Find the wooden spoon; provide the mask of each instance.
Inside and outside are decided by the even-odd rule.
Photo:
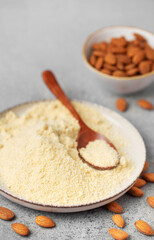
[[[42,75],[44,81],[48,87],[52,92],[71,113],[78,121],[80,126],[80,129],[77,140],[77,145],[78,153],[81,148],[85,148],[89,142],[91,142],[97,140],[103,140],[107,142],[112,148],[118,152],[114,145],[111,143],[109,139],[102,135],[89,128],[83,121],[73,106],[70,101],[65,94],[58,83],[54,75],[51,71],[47,70],[43,72]],[[117,164],[113,166],[103,167],[97,166],[92,164],[82,157],[80,153],[79,152],[80,157],[87,163],[91,166],[97,169],[102,170],[112,169],[116,167],[119,164],[120,160],[120,156]]]

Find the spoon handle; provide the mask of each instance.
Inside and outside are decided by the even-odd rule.
[[[47,70],[43,72],[42,75],[44,81],[48,87],[52,92],[61,102],[71,113],[79,122],[81,129],[85,128],[89,128],[87,126],[80,117],[79,115],[73,106],[70,101],[61,88],[56,79],[54,75],[51,71]]]

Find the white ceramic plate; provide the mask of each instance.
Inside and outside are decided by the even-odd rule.
[[[118,198],[128,191],[132,186],[141,173],[144,166],[145,161],[146,157],[146,151],[144,143],[142,138],[136,128],[124,118],[118,114],[113,111],[102,106],[86,102],[83,102],[97,109],[113,124],[121,131],[126,139],[130,142],[129,146],[126,150],[133,162],[136,167],[133,173],[130,178],[121,185],[117,190],[114,195],[111,195],[110,197],[94,203],[81,205],[77,206],[60,206],[46,205],[34,202],[27,201],[16,196],[12,193],[0,182],[0,194],[10,200],[23,206],[38,210],[50,212],[66,212],[64,213],[72,212],[76,212],[88,210],[96,208],[104,205]],[[9,110],[11,110],[18,115],[22,114],[33,105],[37,102],[31,102],[25,104],[19,105],[14,107],[0,114],[0,117],[6,113]]]

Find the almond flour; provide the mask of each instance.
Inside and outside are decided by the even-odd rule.
[[[111,124],[99,111],[85,104],[77,102],[72,102],[82,118],[88,126],[109,138],[116,148],[121,156],[120,163],[117,167],[111,170],[100,171],[93,168],[82,161],[78,154],[76,141],[79,130],[79,125],[77,120],[73,118],[67,109],[58,101],[46,101],[37,103],[21,116],[19,117],[12,112],[8,112],[4,117],[0,119],[0,179],[10,191],[10,192],[19,197],[34,202],[59,206],[86,204],[101,200],[114,194],[117,190],[130,176],[134,170],[134,166],[131,160],[125,152],[125,148],[127,144],[123,136],[116,127]]]

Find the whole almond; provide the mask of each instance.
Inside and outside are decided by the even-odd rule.
[[[18,234],[23,236],[27,236],[29,234],[29,230],[27,226],[23,224],[19,223],[13,223],[11,226],[14,231]]]
[[[154,196],[151,196],[147,198],[147,201],[149,205],[153,208],[154,208]]]
[[[132,63],[127,65],[126,64],[125,69],[126,71],[132,69],[134,69],[136,65]]]
[[[93,55],[91,55],[89,59],[90,64],[93,66],[94,66],[96,61],[96,57]]]
[[[151,69],[152,65],[150,61],[144,61],[140,62],[139,66],[139,70],[141,74],[145,74],[151,71]]]
[[[122,47],[113,47],[112,49],[111,47],[111,52],[114,53],[121,54],[126,53],[126,48]]]
[[[51,228],[55,226],[55,223],[48,217],[41,215],[39,216],[37,216],[35,220],[35,223],[42,227],[49,228]]]
[[[132,76],[136,75],[139,71],[139,69],[137,68],[133,68],[129,70],[126,71],[128,72],[126,72],[128,76]]]
[[[119,70],[124,70],[125,68],[123,63],[122,62],[118,62],[116,66]]]
[[[125,222],[123,218],[120,214],[115,214],[115,216],[114,214],[112,218],[114,222],[118,227],[123,228],[125,224]]]
[[[129,56],[122,54],[118,54],[117,57],[117,61],[125,64],[130,64],[131,62],[131,58]]]
[[[118,98],[116,102],[116,106],[119,111],[124,112],[127,108],[127,101],[123,98]]]
[[[139,47],[131,46],[129,48],[128,46],[127,53],[128,57],[132,57],[141,49]]]
[[[104,57],[105,55],[105,53],[103,51],[97,50],[93,52],[93,55],[97,57]]]
[[[129,194],[135,197],[140,197],[144,195],[144,192],[140,189],[136,187],[133,186],[128,192]]]
[[[154,231],[153,230],[149,224],[142,220],[139,220],[135,222],[135,227],[136,225],[137,230],[146,235],[152,236],[153,234],[154,236]]]
[[[144,99],[141,99],[137,101],[138,105],[142,108],[149,110],[152,110],[153,108],[152,104],[148,101]]]
[[[122,213],[123,211],[123,210],[122,206],[118,203],[114,201],[106,205],[107,209],[112,212],[117,213]]]
[[[142,178],[149,182],[152,182],[153,184],[154,180],[154,173],[143,173],[142,176]]]
[[[112,237],[117,240],[125,240],[129,237],[128,233],[127,233],[124,231],[120,229],[119,229],[111,228],[113,229],[109,229],[109,232]]]
[[[92,45],[92,49],[96,50],[100,50],[101,48],[101,43],[95,43]]]
[[[115,71],[117,69],[116,66],[106,63],[105,62],[103,66],[106,70],[107,69],[111,71]]]
[[[136,37],[135,38],[139,40],[139,41],[143,41],[146,42],[146,39],[144,37],[137,33],[132,34]]]
[[[126,77],[127,76],[125,72],[120,70],[117,70],[113,72],[113,76],[120,77]]]
[[[105,58],[104,58],[106,63],[108,63],[112,65],[115,65],[116,63],[116,59],[115,55],[109,52],[109,53],[106,54]]]
[[[111,75],[111,71],[108,69],[104,68],[100,71],[105,74]]]
[[[111,39],[111,43],[116,46],[121,47],[126,46],[127,42],[125,38],[123,37],[119,37],[121,38],[113,38]]]
[[[149,166],[149,162],[147,161],[146,161],[143,168],[142,172],[143,172],[147,170]]]
[[[134,185],[134,187],[138,187],[139,188],[143,187],[146,183],[146,181],[142,179],[138,178]]]
[[[100,49],[103,51],[107,51],[108,43],[106,42],[101,42],[100,45]]]
[[[148,59],[154,61],[154,50],[149,48],[147,48],[145,53],[146,53],[147,60]]]
[[[15,216],[13,212],[7,208],[3,207],[0,207],[0,219],[7,220],[12,220],[14,217]]]
[[[103,57],[99,57],[96,61],[95,64],[95,68],[98,70],[100,70],[103,65],[103,60],[104,62]]]
[[[138,64],[142,61],[144,60],[145,56],[145,52],[141,50],[139,50],[134,56],[132,60],[132,61],[134,64]]]

